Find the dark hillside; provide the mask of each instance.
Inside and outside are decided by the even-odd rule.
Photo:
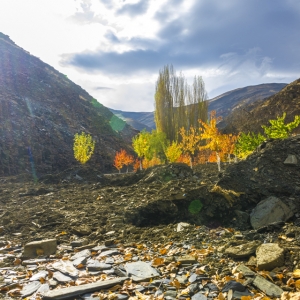
[[[105,107],[94,99],[84,90],[52,67],[18,46],[5,35],[0,32],[0,175],[10,175],[25,172],[35,172],[39,174],[60,171],[78,165],[73,156],[73,140],[74,134],[83,131],[91,134],[96,141],[95,153],[88,163],[103,171],[112,167],[114,153],[122,147],[128,148],[127,144],[136,132],[124,122],[115,116]]]
[[[262,132],[261,125],[269,125],[269,119],[275,119],[279,116],[282,116],[283,112],[287,113],[286,122],[290,122],[294,120],[294,115],[300,115],[300,79],[297,80],[284,87],[281,91],[270,97],[244,106],[236,110],[224,120],[226,124],[225,131],[232,132],[246,132],[251,131],[258,132]],[[299,126],[294,132],[299,134],[300,130]]]

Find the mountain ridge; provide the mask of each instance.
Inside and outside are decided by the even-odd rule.
[[[10,175],[25,172],[31,172],[34,176],[51,172],[59,172],[68,168],[80,167],[79,163],[74,159],[73,150],[73,138],[76,133],[85,132],[91,134],[96,142],[95,152],[88,164],[98,168],[99,172],[112,169],[114,154],[122,148],[132,152],[129,145],[133,137],[137,132],[100,103],[78,85],[69,80],[66,76],[15,44],[8,36],[0,33],[0,166],[0,175]]]

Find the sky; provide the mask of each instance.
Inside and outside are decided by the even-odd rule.
[[[177,73],[182,72],[191,85],[194,75],[202,76],[210,99],[223,93],[237,88],[264,83],[289,83],[300,77],[300,0],[0,0],[0,32],[8,35],[18,45],[52,66],[84,89],[106,107],[127,111],[154,111],[154,102],[155,86],[159,71],[166,65],[172,64]]]

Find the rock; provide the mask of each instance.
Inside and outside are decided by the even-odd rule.
[[[182,264],[193,264],[197,262],[196,257],[191,255],[184,255],[186,256],[182,256],[178,257],[177,262],[180,262]]]
[[[74,267],[79,268],[86,265],[87,259],[86,257],[80,257],[78,258],[72,262],[74,266]]]
[[[99,271],[111,269],[111,265],[109,264],[102,263],[97,260],[89,260],[87,263],[87,267],[88,271]]]
[[[117,249],[110,249],[112,250],[107,250],[100,253],[99,257],[101,258],[102,257],[115,255],[120,254],[119,250]]]
[[[38,281],[42,278],[44,278],[45,279],[48,274],[48,272],[46,271],[41,271],[33,275],[32,276],[30,279],[30,281]]]
[[[60,260],[58,261],[53,263],[52,266],[55,269],[66,275],[73,277],[79,276],[78,275],[79,271],[74,267],[71,261],[68,261]]]
[[[283,292],[283,291],[281,288],[274,284],[270,282],[264,278],[260,276],[256,276],[252,284],[271,297],[280,297]]]
[[[146,281],[154,277],[159,276],[159,274],[155,268],[151,267],[151,265],[145,262],[139,261],[138,262],[126,263],[125,265],[125,269],[129,277],[130,275],[134,281],[138,282],[142,281]]]
[[[229,281],[225,284],[225,285],[222,290],[222,292],[228,292],[230,290],[241,292],[244,292],[246,289],[246,287],[240,283],[233,280]]]
[[[284,265],[284,249],[280,248],[278,244],[272,243],[267,243],[259,246],[256,251],[257,262],[257,266],[259,270],[269,270],[269,271],[277,267],[280,267]]]
[[[83,250],[79,252],[78,252],[69,259],[72,260],[73,260],[73,261],[79,258],[83,257],[87,258],[91,256],[91,251],[87,249]]]
[[[40,288],[41,284],[39,281],[33,281],[28,284],[24,286],[23,287],[21,291],[22,298],[24,298],[31,295],[32,294]]]
[[[72,231],[76,234],[80,235],[81,236],[88,235],[92,233],[92,231],[90,227],[86,225],[80,225],[82,226],[74,227],[73,226]]]
[[[177,226],[176,231],[179,232],[183,231],[184,229],[190,226],[190,224],[189,223],[181,222],[177,224]]]
[[[191,300],[207,300],[207,298],[203,293],[199,292],[198,293],[192,296]]]
[[[258,203],[259,204],[255,207],[250,216],[250,221],[253,228],[256,229],[263,227],[275,222],[286,221],[294,215],[293,211],[284,203],[278,198],[272,196]]]
[[[53,273],[53,278],[58,282],[62,283],[66,283],[74,280],[70,277],[65,275],[58,271],[57,271]]]
[[[292,155],[290,153],[284,162],[284,164],[289,165],[297,165],[298,162],[297,159],[296,155]]]
[[[86,284],[79,286],[73,286],[60,289],[56,290],[52,290],[48,292],[43,295],[43,300],[53,300],[51,299],[59,300],[66,299],[70,298],[75,299],[76,296],[87,293],[96,291],[107,288],[112,287],[118,284],[122,284],[122,283],[129,278],[126,277],[120,277],[122,278],[110,279],[112,280],[99,281],[94,283]]]
[[[41,255],[46,256],[48,256],[56,253],[57,244],[57,240],[55,239],[48,239],[46,240],[36,241],[28,243],[24,246],[23,258],[24,257],[29,258],[33,258]]]
[[[248,257],[255,253],[255,252],[257,248],[261,243],[260,241],[253,241],[248,243],[247,243],[236,246],[234,246],[230,247],[225,250],[225,254],[227,254],[232,257],[237,258],[241,258]]]

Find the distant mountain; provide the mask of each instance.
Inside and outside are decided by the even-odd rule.
[[[0,165],[0,175],[12,175],[26,172],[41,174],[57,172],[74,167],[79,167],[79,163],[74,159],[73,150],[73,142],[74,134],[84,132],[91,134],[96,141],[95,153],[87,164],[96,168],[101,172],[112,169],[114,153],[122,148],[130,150],[128,146],[137,131],[118,118],[108,109],[98,102],[84,90],[52,67],[18,46],[5,35],[0,32]]]
[[[110,109],[110,111],[130,125],[134,128],[140,131],[141,131],[146,128],[146,131],[152,131],[152,129],[155,129],[154,115],[153,112],[127,112],[119,110]]]
[[[218,116],[224,118],[234,110],[238,108],[248,104],[265,98],[275,94],[285,87],[288,84],[280,83],[270,83],[268,84],[263,84],[245,87],[236,89],[222,94],[212,99],[208,100],[209,104],[208,109],[209,111],[216,110]],[[143,129],[150,131],[156,128],[154,118],[154,112],[128,112],[117,110],[110,109],[112,112],[132,126],[134,128],[141,131]]]
[[[269,120],[271,119],[275,119],[279,116],[283,116],[283,112],[286,112],[286,122],[290,122],[294,120],[294,115],[300,115],[300,79],[297,80],[289,84],[276,94],[265,99],[254,102],[243,106],[235,110],[224,119],[224,130],[228,132],[247,132],[251,131],[258,132],[263,132],[261,125],[270,125]],[[293,132],[300,133],[300,126]]]
[[[221,94],[221,95],[209,100],[209,111],[215,110],[218,116],[222,116],[222,118],[226,117],[229,114],[234,110],[240,107],[254,102],[260,100],[262,100],[268,97],[277,93],[284,88],[288,84],[282,83],[270,83],[266,84],[262,84],[240,88]]]

